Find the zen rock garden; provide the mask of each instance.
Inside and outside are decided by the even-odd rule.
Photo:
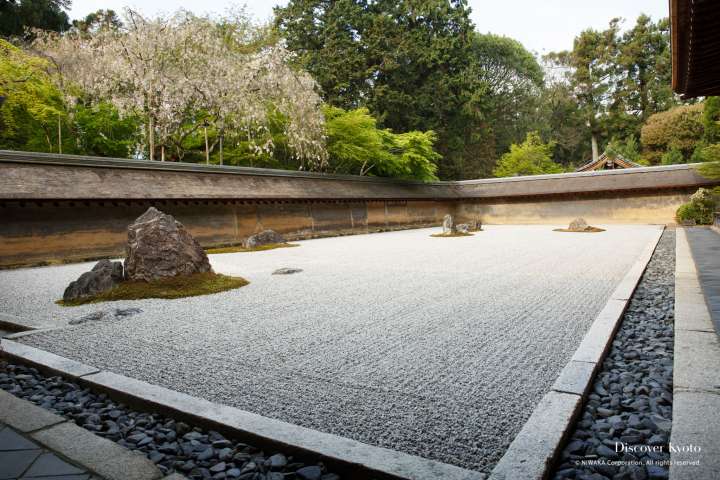
[[[245,279],[216,274],[212,269],[206,252],[181,223],[170,215],[151,207],[128,227],[128,238],[125,262],[101,260],[90,270],[68,285],[63,294],[62,304],[73,305],[99,300],[116,300],[148,297],[175,298],[219,292],[247,285]],[[271,230],[264,230],[248,237],[243,243],[242,248],[250,251],[267,247],[290,246],[281,235]],[[284,275],[298,273],[303,269],[284,267],[274,271],[272,275]],[[78,319],[81,323],[86,320]]]
[[[0,480],[720,480],[720,22],[720,0],[672,0],[665,2],[526,2],[514,5],[483,4],[481,26],[467,1],[257,2],[224,13],[196,11],[203,5],[157,14],[126,7],[118,14],[97,2],[0,0],[0,432]]]
[[[465,240],[444,242],[430,237],[439,227],[299,241],[300,247],[248,252],[255,243],[246,241],[237,252],[206,256],[171,216],[152,210],[132,224],[126,264],[152,279],[155,252],[168,248],[176,258],[189,258],[193,269],[182,269],[164,261],[158,271],[182,274],[150,280],[127,280],[127,267],[118,285],[70,309],[56,304],[31,286],[43,286],[43,292],[62,292],[70,280],[86,275],[88,267],[73,265],[0,272],[4,284],[25,286],[13,291],[11,305],[16,315],[34,318],[62,328],[24,335],[22,343],[126,376],[281,421],[470,470],[489,473],[532,413],[543,391],[551,386],[615,287],[658,230],[649,226],[614,226],[603,233],[602,243],[590,235],[560,235],[547,226],[486,226],[468,224]],[[228,462],[225,454],[199,460],[183,453],[178,431],[178,451],[164,445],[162,436],[149,441],[122,430],[119,439],[161,460],[159,464],[195,479],[217,465],[218,474],[245,468],[244,463]],[[193,284],[207,274],[248,279],[248,286],[211,295],[202,294],[172,301],[152,296],[126,298],[102,304],[135,283],[145,290],[171,280]],[[447,311],[473,304],[472,319],[447,322]],[[446,233],[466,231],[451,218],[445,218]],[[260,232],[265,241],[275,244],[282,238]],[[44,302],[23,301],[24,297],[47,298]],[[196,466],[185,471],[179,467],[192,460]],[[448,365],[463,364],[465,368],[448,371]],[[423,412],[421,425],[413,412]],[[256,471],[268,477],[273,469]],[[107,431],[101,414],[100,432]]]

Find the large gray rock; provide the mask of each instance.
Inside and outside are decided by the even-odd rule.
[[[151,206],[144,214],[139,217],[128,228],[128,244],[126,249],[125,270],[125,278],[129,280],[153,281],[157,279],[212,271],[208,258],[201,246],[182,225],[170,215],[164,213]]]
[[[113,288],[123,281],[123,265],[119,262],[112,262],[108,260],[101,260],[93,267],[91,271],[83,273],[76,281],[71,282],[64,292],[63,297],[63,301],[70,301],[93,296]]]
[[[284,237],[276,232],[272,230],[265,230],[261,232],[253,235],[252,235],[245,240],[244,247],[247,248],[255,248],[263,245],[272,244],[284,243],[285,241]]]

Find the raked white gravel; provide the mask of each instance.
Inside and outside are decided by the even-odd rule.
[[[23,342],[105,369],[282,420],[468,468],[490,471],[577,347],[591,322],[659,226],[613,226],[601,233],[559,233],[550,226],[491,226],[471,237],[431,238],[435,228],[304,241],[298,248],[210,256],[216,272],[243,276],[252,283],[244,288],[215,295],[176,300],[129,301],[65,308],[55,305],[65,286],[93,263],[0,272],[0,311],[59,326],[96,310],[136,307],[144,312],[125,319],[93,322],[25,337]],[[270,275],[283,266],[304,269],[293,275]]]

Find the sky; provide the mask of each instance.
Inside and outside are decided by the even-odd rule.
[[[646,13],[655,19],[668,16],[668,0],[501,0],[468,0],[472,11],[472,18],[479,32],[501,34],[518,40],[528,49],[540,55],[550,52],[571,49],[574,37],[581,31],[587,28],[603,29],[614,16],[627,19],[625,25],[630,26],[639,14]],[[182,7],[199,14],[208,13],[222,13],[234,5],[246,4],[248,12],[258,20],[269,20],[272,16],[272,6],[279,4],[285,5],[288,0],[249,0],[245,1],[221,0],[145,0],[73,0],[70,15],[73,19],[82,17],[99,8],[110,8],[120,12],[126,5],[151,16],[159,12],[172,12]]]

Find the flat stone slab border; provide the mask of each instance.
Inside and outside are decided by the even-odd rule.
[[[673,397],[673,418],[670,442],[675,449],[671,448],[670,480],[712,480],[720,478],[720,341],[714,327],[698,277],[696,267],[684,228],[678,228],[676,244],[675,297],[675,327]]]
[[[649,262],[664,231],[664,226],[659,226],[658,231],[628,271],[592,324],[572,358],[564,368],[548,393],[542,399],[489,476],[489,480],[543,480],[547,477],[567,437],[571,433],[572,427],[595,376],[609,350],[626,308]]]
[[[132,406],[157,412],[212,429],[261,446],[266,446],[318,457],[348,478],[363,478],[416,480],[485,480],[487,476],[481,472],[473,471],[396,451],[368,445],[354,440],[302,427],[195,397],[114,373],[105,371],[32,347],[4,338],[0,344],[0,355],[18,362],[31,365],[41,370],[63,376],[95,390],[107,393]],[[86,434],[95,437],[100,441],[109,442],[81,428],[75,426]],[[55,437],[49,437],[45,439],[49,442]],[[32,404],[28,404],[34,408],[43,410]]]
[[[3,313],[0,313],[0,328],[13,332],[18,333],[33,331],[44,328],[42,325],[36,325],[29,322],[27,320],[17,316]]]
[[[164,477],[158,468],[143,455],[129,450],[109,440],[100,437],[85,429],[26,400],[18,398],[0,389],[0,422],[26,435],[32,440],[51,451],[85,469],[105,480],[126,480],[131,478],[135,480],[177,480],[184,477]]]

